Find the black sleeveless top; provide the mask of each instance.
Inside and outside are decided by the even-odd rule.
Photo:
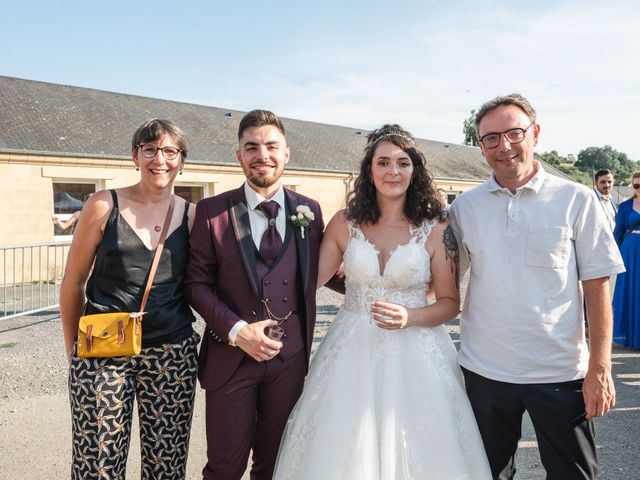
[[[94,266],[86,287],[87,304],[86,314],[113,312],[135,312],[139,310],[155,250],[149,250],[132,229],[119,212],[117,196],[115,190],[110,190],[114,205],[107,222],[102,239],[97,248]],[[189,337],[192,333],[192,323],[195,319],[183,295],[183,284],[184,272],[189,253],[188,202],[186,202],[184,215],[181,225],[167,236],[164,247],[145,309],[147,313],[142,319],[142,347],[158,346],[167,343],[177,343]]]

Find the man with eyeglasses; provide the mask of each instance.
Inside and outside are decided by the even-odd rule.
[[[547,174],[533,155],[540,133],[535,110],[519,93],[495,98],[481,106],[475,120],[481,151],[493,171],[487,182],[459,196],[450,208],[450,223],[460,243],[461,267],[469,270],[469,283],[461,319],[461,348],[458,359],[464,373],[467,390],[483,440],[494,478],[512,479],[516,470],[515,461],[524,410],[528,412],[535,428],[542,462],[550,479],[596,478],[597,462],[592,418],[605,414],[616,403],[610,361],[612,318],[608,276],[625,270],[602,209],[590,189],[576,183]],[[590,344],[585,341],[583,291],[590,322]]]

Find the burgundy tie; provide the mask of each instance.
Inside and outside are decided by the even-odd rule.
[[[278,214],[278,204],[274,201],[264,201],[255,208],[262,210],[268,221],[268,227],[262,237],[259,249],[260,254],[267,263],[271,264],[277,257],[282,247],[282,239],[276,227],[276,218]]]

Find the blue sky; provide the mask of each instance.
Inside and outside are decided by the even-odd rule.
[[[286,1],[122,1],[98,2],[70,0],[13,1],[0,7],[4,25],[0,32],[0,75],[16,77],[241,110],[267,107],[282,116],[360,128],[374,128],[386,122],[399,123],[419,137],[457,143],[463,141],[462,123],[472,109],[496,95],[519,92],[528,97],[538,112],[541,134],[540,152],[554,149],[565,155],[592,146],[610,145],[640,160],[640,143],[636,118],[640,110],[640,2],[626,0],[605,2],[595,1],[483,2],[461,1]]]

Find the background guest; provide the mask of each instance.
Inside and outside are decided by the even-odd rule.
[[[437,188],[437,198],[440,203],[443,210],[447,210],[450,206],[448,202],[448,196],[445,190],[441,188]]]
[[[594,177],[594,190],[601,204],[608,222],[612,229],[613,230],[615,223],[615,218],[617,213],[618,207],[617,203],[611,194],[614,183],[614,178],[612,172],[607,169],[602,169],[597,171]]]
[[[52,216],[52,220],[55,226],[59,228],[61,234],[64,234],[67,229],[72,229],[68,233],[72,234],[74,230],[73,228],[76,224],[83,210],[79,210],[74,212],[67,220],[61,220],[55,215]],[[85,195],[83,200],[83,204],[94,194],[92,193]]]
[[[613,299],[614,327],[613,339],[615,343],[636,349],[640,349],[640,171],[633,174],[632,179],[632,184],[634,191],[633,197],[621,203],[619,207],[614,230],[614,236],[619,247],[627,271],[618,275]]]

